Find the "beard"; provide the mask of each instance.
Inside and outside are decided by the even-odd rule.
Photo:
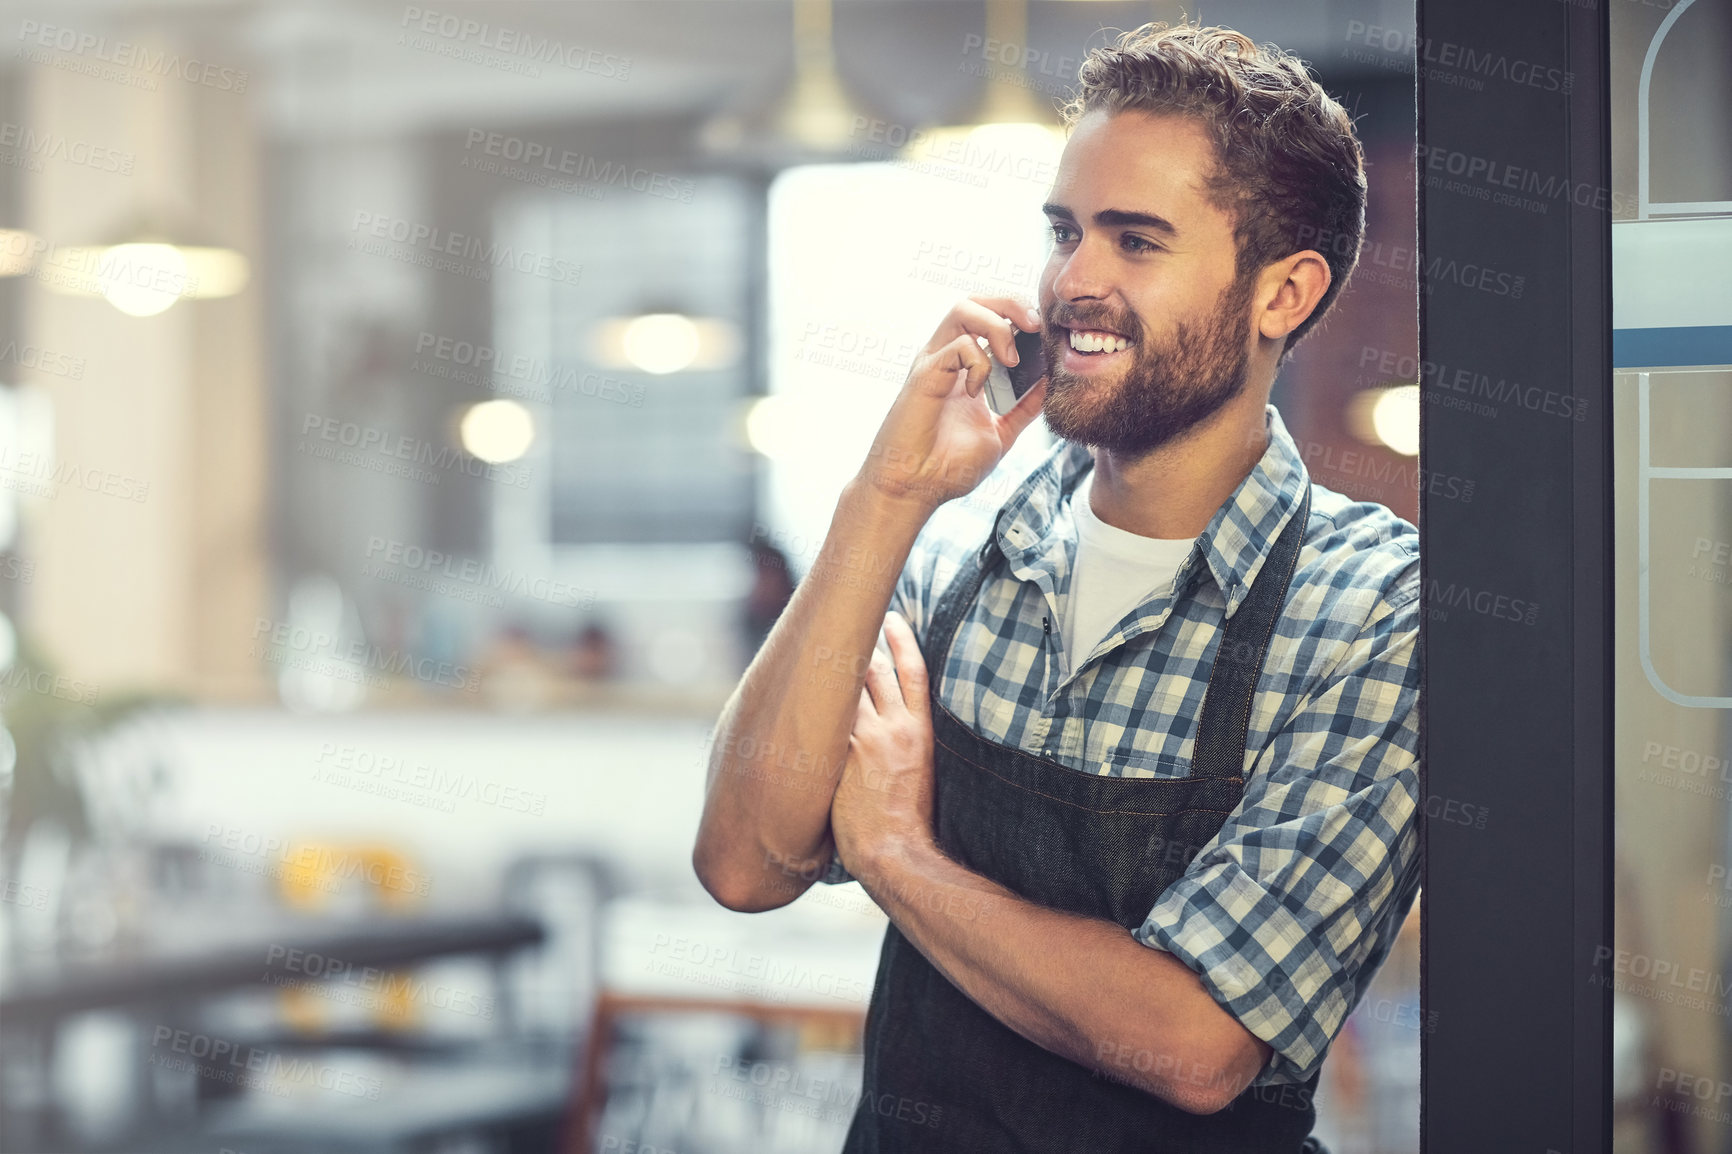
[[[1096,327],[1128,337],[1132,360],[1116,379],[1075,375],[1061,368],[1065,345],[1048,340],[1042,348],[1048,380],[1043,409],[1049,429],[1062,438],[1135,459],[1171,442],[1208,420],[1242,392],[1247,380],[1249,359],[1246,311],[1255,279],[1251,274],[1235,278],[1218,296],[1213,313],[1197,323],[1180,322],[1168,340],[1151,340],[1138,315],[1058,302],[1043,318],[1044,330],[1053,333],[1056,326],[1085,330]]]

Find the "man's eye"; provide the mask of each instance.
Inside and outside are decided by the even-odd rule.
[[[1135,234],[1124,234],[1121,238],[1121,244],[1133,252],[1150,252],[1161,251],[1159,246]]]
[[[1074,238],[1074,233],[1069,224],[1062,222],[1053,222],[1050,227],[1050,232],[1053,240],[1058,243],[1066,243]]]

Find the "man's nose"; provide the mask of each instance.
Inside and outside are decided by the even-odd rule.
[[[1053,281],[1053,294],[1062,300],[1104,299],[1112,293],[1112,285],[1107,273],[1106,263],[1097,252],[1096,248],[1085,240],[1064,259]]]

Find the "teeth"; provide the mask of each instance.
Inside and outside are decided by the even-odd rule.
[[[1129,343],[1125,338],[1102,332],[1071,330],[1069,334],[1070,346],[1077,351],[1091,353],[1112,352],[1121,351],[1129,347]]]

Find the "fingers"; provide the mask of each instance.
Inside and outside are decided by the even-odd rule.
[[[1020,434],[1041,412],[1047,390],[1048,378],[1043,376],[1040,381],[1023,394],[1009,412],[1000,417],[1000,432],[1003,446],[1007,450]]]
[[[956,337],[934,355],[933,367],[943,373],[965,372],[964,386],[969,395],[977,395],[984,387],[987,377],[991,370],[991,362],[985,351],[980,347],[973,335],[964,334]],[[941,377],[946,382],[945,391],[946,395],[954,384],[953,377]]]
[[[1014,346],[1014,334],[1017,326],[1031,332],[1039,328],[1038,317],[1027,304],[1008,297],[973,297],[957,303],[939,327],[929,348],[945,347],[961,335],[986,339],[995,355],[1005,365],[1017,364],[1017,353]]]
[[[1001,316],[1009,318],[1026,331],[1035,331],[1041,327],[1040,315],[1037,308],[1025,300],[1016,297],[975,295],[968,298],[969,301],[982,306]]]
[[[869,692],[871,701],[877,713],[881,714],[904,707],[902,690],[897,680],[897,672],[890,659],[874,648],[865,677],[865,689]]]
[[[907,621],[898,613],[892,612],[886,616],[884,632],[891,651],[905,706],[915,715],[924,716],[929,714],[928,675],[917,639]]]

